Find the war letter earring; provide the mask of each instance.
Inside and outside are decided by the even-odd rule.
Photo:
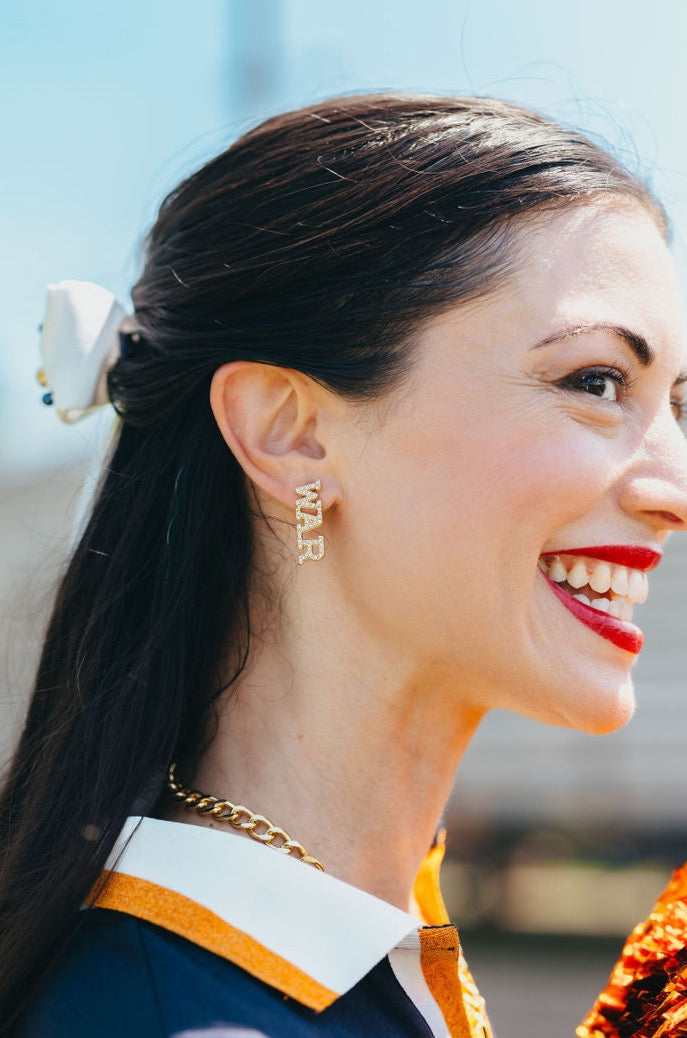
[[[319,495],[321,483],[319,479],[313,482],[296,488],[297,499],[295,505],[298,557],[298,563],[302,564],[308,559],[319,562],[324,556],[325,550],[324,539],[322,535],[312,538],[304,537],[305,534],[322,526],[322,503]]]

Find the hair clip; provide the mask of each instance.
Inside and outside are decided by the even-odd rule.
[[[63,421],[73,423],[109,401],[106,381],[107,373],[121,354],[120,330],[128,315],[111,292],[94,283],[67,280],[48,287],[45,314],[40,330],[39,348],[42,364],[37,375],[39,383],[46,391],[42,397],[43,403],[49,406],[54,404],[56,412]]]

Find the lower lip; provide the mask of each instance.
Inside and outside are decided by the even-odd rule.
[[[598,634],[622,649],[636,655],[640,652],[643,642],[643,633],[636,625],[617,619],[592,608],[579,601],[563,590],[546,576],[542,574],[553,591],[565,607],[579,620]]]

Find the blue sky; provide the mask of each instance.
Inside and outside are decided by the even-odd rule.
[[[179,178],[265,114],[318,98],[353,90],[386,88],[455,93],[486,93],[522,101],[605,138],[646,171],[672,214],[679,243],[687,238],[687,148],[684,107],[687,96],[687,5],[681,0],[599,0],[559,6],[550,0],[413,0],[349,0],[343,5],[313,0],[121,0],[102,5],[86,0],[26,0],[2,7],[0,30],[2,240],[0,263],[3,320],[0,329],[0,466],[28,472],[82,452],[95,434],[97,418],[67,429],[40,402],[33,375],[37,366],[36,328],[41,318],[45,284],[68,276],[99,281],[125,298],[138,267],[139,243],[162,197]],[[247,97],[247,81],[254,83],[258,96]]]

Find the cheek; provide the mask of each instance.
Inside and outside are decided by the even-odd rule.
[[[461,435],[433,436],[432,449],[410,458],[403,481],[413,502],[412,515],[418,530],[431,531],[457,548],[462,542],[497,554],[500,545],[507,546],[530,529],[540,529],[543,538],[555,533],[555,528],[593,509],[614,478],[608,440],[558,414],[550,417],[543,413],[537,422],[467,423]]]
[[[428,623],[438,610],[450,610],[452,615],[475,614],[475,603],[508,599],[526,587],[542,550],[565,526],[594,509],[607,488],[609,477],[609,441],[557,412],[511,413],[497,417],[472,408],[454,406],[452,412],[437,405],[426,422],[407,423],[397,435],[369,441],[352,476],[346,512],[346,539],[369,606],[382,593],[386,609],[408,611],[408,597],[413,601],[416,619],[419,600],[426,604]]]
[[[613,442],[576,424],[566,422],[565,435],[557,434],[555,428],[535,444],[524,445],[520,453],[521,473],[528,493],[523,503],[535,519],[550,520],[554,528],[547,532],[555,535],[555,528],[591,514],[608,495],[618,475],[618,467]]]

